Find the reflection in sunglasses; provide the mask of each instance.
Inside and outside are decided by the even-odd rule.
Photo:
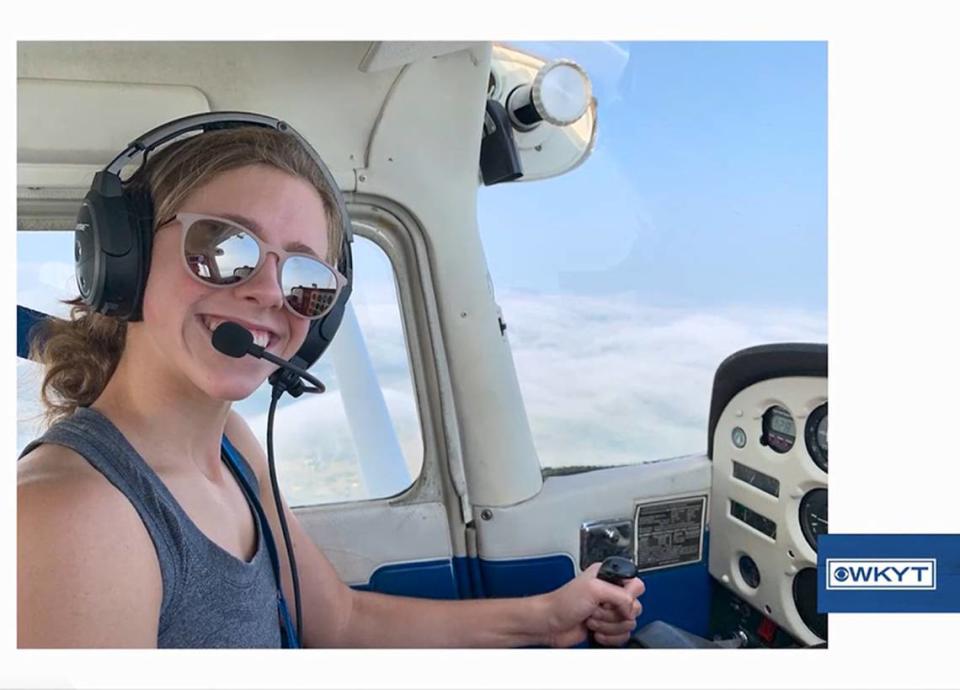
[[[194,274],[201,278],[208,279],[214,279],[219,276],[214,276],[213,268],[217,264],[209,260],[207,256],[200,254],[189,254],[187,258],[188,265]]]
[[[317,288],[314,283],[313,287],[298,286],[291,289],[288,301],[291,307],[301,314],[309,316],[321,313],[328,308],[333,303],[336,294],[336,290]]]

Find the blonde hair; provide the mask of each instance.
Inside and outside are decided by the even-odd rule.
[[[243,127],[210,132],[176,141],[151,155],[129,183],[133,188],[146,189],[154,202],[153,231],[170,221],[188,196],[195,190],[223,172],[250,165],[262,164],[271,166],[311,183],[319,193],[326,211],[328,227],[328,260],[335,265],[338,260],[343,238],[342,220],[334,191],[310,155],[294,137],[263,127]],[[45,421],[49,425],[72,414],[79,407],[89,406],[99,397],[116,369],[125,345],[127,324],[124,320],[94,312],[78,297],[65,302],[71,306],[69,319],[48,318],[39,323],[31,334],[31,358],[45,367],[41,390]]]

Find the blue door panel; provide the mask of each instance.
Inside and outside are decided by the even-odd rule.
[[[389,565],[377,569],[367,584],[355,586],[356,589],[408,596],[440,599],[495,598],[528,596],[552,591],[575,577],[574,563],[568,555],[549,556],[508,560],[491,560],[467,558]],[[642,598],[643,612],[638,621],[638,628],[659,619],[705,638],[708,634],[713,581],[707,570],[707,537],[703,558],[697,563],[648,572],[641,575],[647,589]]]
[[[574,564],[571,558],[565,555],[509,560],[491,560],[479,559],[482,580],[488,597],[515,597],[526,596],[548,592],[560,587],[575,576]]]
[[[368,583],[361,585],[354,585],[354,589],[365,591],[372,591],[388,594],[437,599],[456,599],[460,598],[453,565],[451,559],[388,565],[378,568],[372,575]]]

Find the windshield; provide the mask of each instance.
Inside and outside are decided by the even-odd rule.
[[[594,152],[580,167],[553,179],[499,185],[481,189],[478,214],[491,276],[502,311],[541,464],[545,467],[638,462],[705,451],[711,382],[718,363],[738,349],[756,344],[788,341],[825,342],[827,321],[826,164],[826,43],[702,42],[601,43],[566,42],[508,44],[546,59],[569,57],[587,69],[598,104],[598,136]]]

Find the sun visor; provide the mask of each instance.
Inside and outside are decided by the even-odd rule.
[[[18,164],[86,164],[103,166],[135,137],[163,122],[185,115],[210,111],[210,105],[205,95],[195,87],[103,82],[31,79],[18,79]]]
[[[82,198],[94,175],[133,139],[162,122],[186,115],[210,111],[210,103],[202,91],[189,86],[37,79],[18,79],[18,227],[60,227],[62,220],[69,225],[75,213],[76,202]]]

